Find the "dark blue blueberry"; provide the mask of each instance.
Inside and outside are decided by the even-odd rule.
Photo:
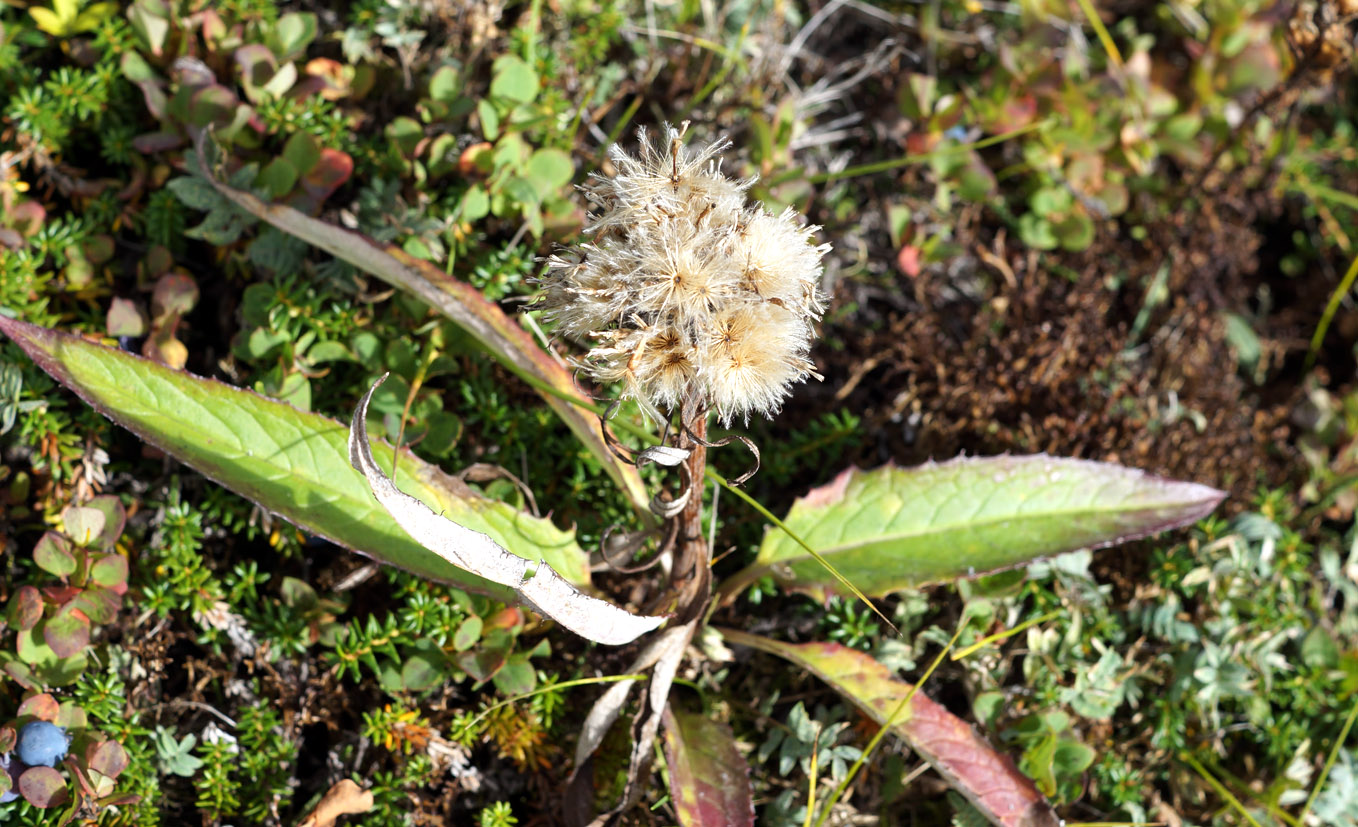
[[[19,733],[16,752],[19,760],[26,765],[54,767],[66,754],[71,740],[63,728],[46,721],[32,721],[23,727]]]

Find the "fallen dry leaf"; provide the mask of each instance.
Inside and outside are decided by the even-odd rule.
[[[300,822],[298,827],[332,827],[340,816],[366,812],[372,808],[374,801],[372,792],[361,789],[353,780],[343,779],[332,786],[313,811]]]

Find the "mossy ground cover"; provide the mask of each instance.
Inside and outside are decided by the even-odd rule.
[[[730,136],[727,171],[760,178],[749,191],[773,210],[796,206],[832,245],[821,286],[830,300],[812,359],[825,380],[799,385],[778,419],[749,423],[765,464],[746,489],[776,514],[845,468],[1015,452],[1111,460],[1229,491],[1224,507],[1198,527],[1104,553],[1067,555],[1014,574],[899,594],[878,603],[901,635],[852,600],[821,605],[757,586],[713,620],[798,641],[826,637],[868,652],[913,681],[957,630],[964,657],[933,672],[924,689],[1009,753],[1070,822],[1358,824],[1358,742],[1346,727],[1358,698],[1358,552],[1354,551],[1357,314],[1352,295],[1357,227],[1352,3],[963,1],[920,4],[617,2],[283,4],[65,1],[0,9],[0,313],[76,333],[345,420],[374,376],[392,374],[372,403],[388,433],[486,494],[549,517],[592,550],[611,526],[634,524],[629,504],[538,395],[441,316],[365,273],[226,206],[196,175],[193,136],[210,128],[240,188],[391,244],[475,287],[547,341],[550,326],[523,306],[553,245],[578,241],[587,205],[575,188],[639,127],[686,121],[701,140]],[[374,796],[352,825],[557,823],[575,735],[598,687],[553,685],[626,671],[633,654],[542,629],[530,613],[385,569],[301,532],[170,460],[94,413],[7,342],[0,346],[0,529],[3,539],[0,723],[41,713],[30,698],[50,689],[58,721],[84,733],[82,767],[112,769],[105,741],[126,752],[104,804],[76,814],[104,824],[298,824],[345,777]],[[751,765],[760,824],[803,824],[814,752],[822,802],[876,729],[825,687],[760,654],[709,660],[681,672],[689,699],[729,724]],[[902,745],[886,742],[832,816],[898,824],[967,823],[975,814]],[[719,575],[748,564],[766,526],[761,516],[724,496],[710,512]],[[81,633],[34,640],[33,612],[98,599]],[[618,727],[594,758],[600,802],[618,796],[629,736]],[[625,603],[656,576],[600,569],[595,584]],[[628,823],[675,823],[661,776]],[[0,803],[12,824],[56,824],[66,810]],[[67,557],[114,569],[66,593]],[[748,456],[733,444],[710,458],[729,477],[743,473]],[[81,537],[81,519],[110,527]]]

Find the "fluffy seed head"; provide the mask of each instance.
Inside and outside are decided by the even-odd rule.
[[[815,374],[808,356],[814,327],[826,306],[819,288],[822,257],[830,247],[812,243],[815,227],[802,226],[792,209],[775,216],[759,205],[746,206],[745,192],[754,180],[732,180],[721,171],[720,153],[731,145],[723,139],[696,150],[683,143],[685,125],[678,130],[667,126],[656,140],[640,129],[640,147],[634,156],[614,146],[609,153],[617,174],[612,178],[596,175],[585,191],[595,210],[586,229],[594,242],[549,257],[536,304],[557,322],[557,334],[591,344],[583,363],[598,382],[623,384],[623,396],[635,398],[657,419],[686,401],[715,409],[724,422],[756,412],[771,416],[779,409],[792,384]]]

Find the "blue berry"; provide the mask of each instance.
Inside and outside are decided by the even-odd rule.
[[[66,755],[70,740],[64,729],[46,721],[32,721],[23,727],[19,734],[17,745],[17,758],[27,766],[42,766],[53,767]]]

